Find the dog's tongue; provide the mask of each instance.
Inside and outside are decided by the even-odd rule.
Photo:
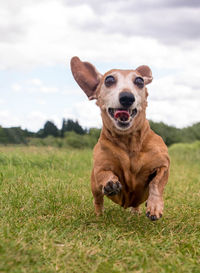
[[[127,121],[129,119],[130,115],[128,111],[124,110],[116,110],[114,114],[114,116],[116,119],[120,119],[122,121]]]

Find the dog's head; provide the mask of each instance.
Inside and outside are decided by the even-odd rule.
[[[105,123],[119,132],[124,133],[129,132],[136,120],[141,114],[145,115],[145,111],[147,104],[147,97],[148,95],[146,85],[152,81],[152,72],[148,66],[141,66],[134,70],[122,70],[114,69],[109,71],[103,75],[100,74],[93,65],[87,62],[83,62],[77,57],[73,57],[71,61],[71,68],[73,76],[90,100],[97,99],[97,104],[101,109],[103,121]]]

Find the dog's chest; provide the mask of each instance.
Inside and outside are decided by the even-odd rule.
[[[129,188],[129,190],[135,191],[134,190],[139,186],[137,185],[143,186],[140,184],[145,184],[145,180],[146,181],[150,171],[145,168],[145,162],[146,162],[145,158],[146,156],[142,153],[134,153],[130,154],[127,154],[123,156],[120,156],[119,161],[121,169],[122,175],[124,182]]]
[[[117,203],[126,208],[130,206],[136,206],[142,202],[147,198],[148,193],[148,189],[146,186],[149,174],[149,170],[145,168],[145,158],[144,154],[134,154],[128,155],[126,152],[125,154],[121,153],[120,157],[118,157],[118,164],[114,164],[113,172],[118,176],[119,180],[122,184],[122,192],[120,197],[111,197],[112,200]]]

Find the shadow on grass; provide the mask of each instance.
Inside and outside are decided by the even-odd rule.
[[[108,232],[113,232],[113,231],[122,236],[128,234],[135,234],[145,236],[160,235],[162,236],[172,234],[179,234],[187,232],[188,236],[191,233],[196,232],[197,219],[196,214],[190,215],[192,221],[188,221],[189,219],[187,214],[180,214],[179,211],[171,211],[166,209],[166,211],[163,217],[157,221],[152,221],[147,218],[145,214],[145,210],[144,206],[143,206],[141,215],[135,215],[131,213],[130,209],[124,209],[112,203],[110,207],[106,207],[104,214],[101,216],[97,217],[94,212],[92,207],[82,210],[76,211],[71,220],[71,226],[77,228],[81,231],[91,230],[92,229],[96,231],[101,233]]]
[[[115,207],[107,208],[102,216],[97,217],[92,209],[89,209],[85,211],[81,210],[75,214],[76,216],[71,219],[71,226],[74,226],[81,230],[86,230],[94,229],[98,232],[102,232],[115,230],[118,233],[123,234],[128,233],[132,233],[143,234],[160,233],[167,224],[168,220],[163,218],[157,221],[151,221],[147,218],[145,214],[145,210],[143,210],[141,215],[133,215],[129,209],[125,210],[117,206]]]

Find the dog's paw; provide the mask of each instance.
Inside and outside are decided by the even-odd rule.
[[[162,217],[163,213],[164,204],[162,198],[158,197],[149,197],[145,205],[146,205],[147,209],[146,210],[146,215],[150,220],[154,221],[160,219]]]
[[[137,207],[131,207],[131,213],[135,215],[140,215],[141,214],[141,210],[139,206]]]
[[[120,193],[120,192],[122,188],[122,186],[120,182],[118,181],[114,182],[112,181],[108,181],[106,185],[103,188],[103,194],[108,196],[112,196]]]

